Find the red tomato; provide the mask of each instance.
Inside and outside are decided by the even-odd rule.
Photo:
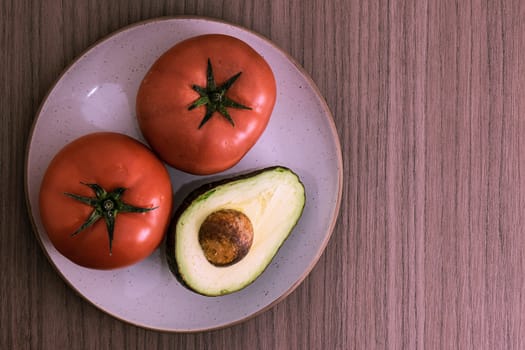
[[[276,100],[276,85],[273,73],[267,62],[253,49],[241,40],[226,35],[210,34],[191,38],[177,44],[162,55],[152,66],[142,81],[137,95],[136,106],[138,120],[142,133],[155,152],[167,163],[176,168],[194,174],[211,174],[225,170],[235,165],[253,146],[266,128]]]
[[[54,157],[45,173],[40,190],[39,205],[42,222],[49,238],[59,252],[78,265],[99,269],[111,269],[131,265],[149,256],[160,244],[167,228],[172,208],[172,189],[169,174],[161,161],[144,145],[130,137],[121,134],[105,132],[86,135],[68,144]],[[93,222],[89,227],[79,230],[90,217]]]

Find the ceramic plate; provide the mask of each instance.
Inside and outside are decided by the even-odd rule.
[[[290,293],[309,273],[325,248],[334,226],[338,212],[342,185],[342,161],[339,141],[329,109],[312,81],[292,59],[268,40],[248,30],[222,22],[203,18],[177,17],[143,22],[121,30],[98,43],[82,55],[62,74],[41,105],[28,142],[26,170],[26,190],[29,210],[34,224],[36,235],[51,263],[70,286],[95,306],[115,317],[133,324],[157,330],[186,332],[213,329],[237,323],[266,309]],[[166,50],[183,39],[206,33],[222,33],[236,37],[248,43],[266,59],[272,68],[277,81],[278,97],[269,125],[261,138],[240,163],[220,176],[231,175],[273,165],[284,165],[294,170],[301,178],[306,188],[307,200],[302,218],[269,266],[255,282],[241,291],[221,297],[207,297],[195,294],[184,288],[170,273],[161,248],[144,261],[128,268],[111,271],[96,271],[76,266],[58,253],[51,244],[41,223],[38,205],[38,192],[43,175],[53,156],[67,143],[84,134],[99,131],[113,131],[127,134],[143,142],[135,117],[134,109],[136,92],[143,77],[153,62]],[[175,194],[175,206],[193,188],[216,177],[197,177],[169,168]]]

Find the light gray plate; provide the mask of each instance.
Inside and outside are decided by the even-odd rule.
[[[26,196],[36,235],[51,263],[72,288],[94,305],[117,318],[136,325],[157,330],[186,332],[219,328],[239,322],[266,309],[293,291],[312,269],[322,253],[333,230],[340,205],[342,186],[342,159],[339,141],[330,111],[313,82],[291,58],[268,40],[248,30],[222,22],[198,17],[178,17],[157,19],[139,23],[119,31],[98,43],[83,54],[63,73],[41,105],[28,142],[26,166]],[[306,188],[307,198],[304,213],[298,224],[264,273],[251,285],[239,292],[220,297],[205,297],[188,291],[170,273],[161,248],[145,261],[128,268],[111,271],[95,271],[76,266],[57,252],[50,242],[41,223],[38,205],[38,193],[43,175],[53,156],[68,142],[84,134],[99,131],[113,131],[127,134],[143,142],[135,117],[135,96],[142,78],[153,62],[166,50],[183,39],[206,33],[221,33],[234,36],[248,43],[266,59],[274,71],[278,90],[277,102],[268,127],[258,142],[238,165],[224,173],[221,177],[273,165],[282,165],[293,169],[301,178]],[[176,206],[193,187],[218,177],[197,177],[169,168],[176,198]]]

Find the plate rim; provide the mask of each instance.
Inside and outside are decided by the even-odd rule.
[[[36,238],[47,260],[51,266],[58,274],[63,282],[79,296],[97,309],[125,323],[146,329],[168,333],[194,333],[224,329],[247,321],[271,309],[291,294],[303,282],[320,260],[333,233],[340,216],[343,187],[343,164],[341,144],[333,115],[324,97],[308,72],[288,53],[268,38],[252,29],[220,19],[205,16],[193,15],[175,15],[173,16],[161,16],[135,22],[122,27],[100,38],[88,46],[64,67],[58,76],[51,84],[42,99],[34,115],[26,143],[24,166],[24,189],[26,205],[33,233]],[[87,54],[96,47],[121,33],[140,26],[153,23],[178,20],[200,20],[229,26],[248,33],[257,37],[286,57],[295,67],[310,86],[314,93],[320,100],[335,145],[338,170],[337,196],[330,224],[326,229],[327,233],[318,249],[316,254],[310,262],[305,270],[294,283],[289,286],[286,291],[273,301],[264,307],[252,313],[230,322],[215,326],[183,329],[172,329],[150,326],[124,318],[95,303],[79,291],[59,269],[53,261],[43,243],[39,233],[31,206],[29,191],[29,155],[35,130],[43,108],[58,84],[69,70]]]

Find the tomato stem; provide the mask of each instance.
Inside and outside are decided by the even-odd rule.
[[[106,225],[109,241],[109,254],[112,255],[112,247],[114,232],[115,221],[118,213],[144,213],[155,209],[158,207],[146,208],[138,207],[125,203],[120,199],[121,195],[125,192],[126,188],[118,188],[109,193],[107,191],[97,184],[90,184],[81,182],[81,184],[85,185],[91,188],[95,194],[95,197],[88,197],[66,192],[64,193],[65,195],[92,207],[94,209],[86,220],[71,236],[75,236],[82,231],[96,223],[100,218],[104,218]]]
[[[199,93],[200,97],[193,102],[188,108],[188,111],[198,107],[205,106],[206,110],[205,114],[198,127],[198,129],[202,128],[211,118],[216,111],[223,116],[234,127],[235,123],[226,108],[246,109],[251,111],[251,108],[228,98],[226,94],[228,90],[240,76],[242,72],[239,72],[230,78],[220,86],[217,86],[216,84],[210,59],[208,57],[207,66],[207,80],[206,87],[202,87],[197,85],[192,85],[192,89]]]

